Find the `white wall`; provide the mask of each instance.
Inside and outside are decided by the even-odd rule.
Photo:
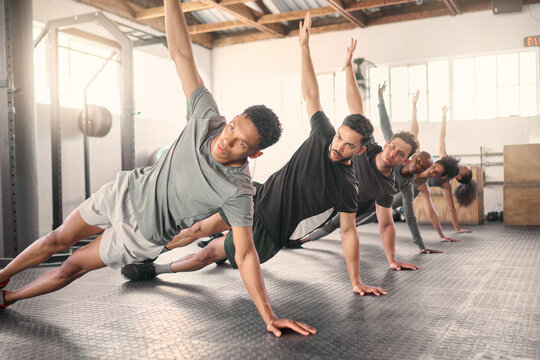
[[[523,11],[517,14],[495,15],[490,11],[376,26],[347,31],[312,35],[311,44],[312,55],[317,73],[335,72],[342,68],[347,44],[351,37],[358,39],[358,46],[354,57],[363,57],[377,64],[410,63],[434,59],[517,50],[522,49],[524,36],[537,35],[540,28],[540,5],[523,6]],[[236,45],[214,49],[212,71],[216,96],[224,114],[229,117],[239,112],[245,107],[254,103],[266,103],[272,106],[279,115],[284,127],[284,137],[278,144],[267,150],[265,155],[257,160],[254,177],[258,181],[264,181],[269,174],[280,168],[306,136],[308,126],[304,108],[300,103],[299,90],[300,54],[296,38],[287,38]],[[480,146],[487,148],[489,152],[502,152],[504,144],[540,142],[540,116],[527,118],[515,117],[482,120],[450,121],[447,127],[447,149],[450,154],[460,154],[479,153]],[[420,137],[423,149],[437,154],[438,123],[420,123]],[[485,191],[485,211],[502,211],[502,187],[492,186]],[[486,169],[486,180],[503,181],[502,167],[491,167]],[[408,127],[408,123],[395,123],[396,130]],[[479,158],[463,158],[464,162],[479,163]],[[376,137],[381,143],[383,139],[380,129],[376,127]],[[493,162],[502,161],[501,156],[488,159]],[[375,126],[379,122],[376,115],[371,117]],[[342,114],[341,108],[330,113]]]

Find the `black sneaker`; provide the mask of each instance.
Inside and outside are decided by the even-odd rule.
[[[210,236],[208,240],[202,240],[196,243],[201,248],[205,248],[211,241],[224,235],[224,234],[220,232]],[[216,265],[222,265],[226,263],[227,259],[227,258],[223,259],[222,259],[215,262]]]
[[[147,262],[145,263],[135,263],[122,266],[121,270],[121,274],[125,279],[134,281],[147,280],[152,279],[156,277],[156,273],[154,265],[152,262]]]
[[[202,240],[197,242],[197,246],[198,246],[201,248],[205,248],[211,241],[224,235],[222,232],[220,232],[211,235],[208,240]]]
[[[302,242],[299,240],[288,240],[287,245],[288,248],[295,249],[302,249]]]

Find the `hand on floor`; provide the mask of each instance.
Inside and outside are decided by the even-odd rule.
[[[374,287],[367,285],[361,284],[357,285],[353,287],[353,292],[356,293],[361,294],[359,295],[363,296],[367,294],[374,294],[375,296],[386,295],[387,293],[385,290],[379,287]]]
[[[316,334],[316,329],[304,323],[295,321],[290,319],[275,319],[267,325],[267,331],[273,333],[277,337],[281,337],[282,333],[279,329],[288,328],[293,330],[301,334],[306,336]]]
[[[447,237],[444,237],[440,239],[444,242],[460,242],[461,240],[451,238]]]
[[[390,263],[390,265],[391,269],[399,271],[402,269],[406,269],[415,270],[419,269],[419,267],[413,264],[399,262],[397,261]]]
[[[430,249],[425,248],[421,250],[421,253],[427,254],[436,253],[443,253],[443,251],[442,251],[431,249]]]

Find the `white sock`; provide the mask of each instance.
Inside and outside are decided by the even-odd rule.
[[[159,274],[167,273],[171,273],[173,272],[171,268],[172,264],[172,261],[171,263],[163,264],[158,264],[154,263],[153,265],[154,265],[156,271],[156,275]]]

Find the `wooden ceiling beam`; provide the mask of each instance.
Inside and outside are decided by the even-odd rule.
[[[245,23],[239,20],[228,21],[215,23],[201,24],[193,25],[188,27],[190,35],[214,32],[219,31],[242,27],[246,26]]]
[[[329,6],[331,7],[342,16],[350,22],[358,26],[362,27],[366,27],[368,23],[368,19],[363,13],[359,13],[356,15],[351,14],[348,10],[345,9],[344,5],[342,0],[326,0]]]
[[[154,18],[164,17],[164,6],[157,6],[159,7],[154,7],[137,11],[135,15],[136,20],[144,20]],[[200,1],[192,1],[188,2],[182,2],[182,9],[184,13],[194,12],[209,9],[213,7],[208,4],[204,3]],[[249,2],[250,0],[224,0],[220,2],[223,5],[231,5]]]
[[[277,14],[269,14],[261,16],[257,21],[262,24],[274,23],[284,21],[299,20],[304,18],[308,10],[296,10],[294,11],[285,12]],[[336,10],[330,6],[310,9],[312,17],[315,17],[328,15],[335,14]]]
[[[247,26],[244,22],[237,20],[222,22],[189,26],[190,34],[194,34],[217,31],[242,27]],[[298,10],[294,11],[286,12],[278,14],[271,14],[263,15],[256,21],[261,24],[269,24],[284,21],[299,20],[304,18],[308,10]],[[310,10],[313,17],[335,14],[337,12],[331,7],[314,8]]]
[[[226,4],[226,0],[223,0],[218,3],[213,0],[200,0],[200,2],[210,5],[214,8],[220,10],[229,14],[248,25],[249,25],[260,31],[273,35],[275,37],[284,37],[288,31],[280,24],[261,24],[256,21],[262,16],[262,13],[256,11],[242,4],[234,4],[230,5]]]
[[[387,6],[400,4],[416,2],[416,0],[366,0],[366,1],[354,3],[346,7],[345,6],[345,10],[349,12],[353,11],[362,10],[373,8],[377,8]]]

